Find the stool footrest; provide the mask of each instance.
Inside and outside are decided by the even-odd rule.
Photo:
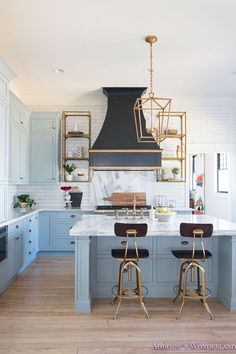
[[[189,298],[188,297],[192,299],[194,298],[197,299],[201,299],[205,296],[201,293],[202,287],[200,287],[200,290],[196,289],[187,288],[186,290],[186,294],[184,296],[185,298]],[[179,285],[177,285],[173,287],[173,290],[177,295],[182,296],[183,296],[183,289],[179,289]],[[210,297],[212,292],[211,291],[209,288],[206,288],[206,296],[204,297],[208,298]],[[197,294],[199,295],[196,295]]]
[[[123,290],[123,294],[128,296],[127,293],[130,293],[130,296],[136,295],[141,296],[139,295],[138,294],[138,289],[136,288],[127,288]],[[119,296],[118,293],[118,285],[115,285],[111,290],[111,291],[113,295],[118,297]],[[144,293],[142,292],[142,297],[146,296],[148,293],[148,289],[144,286],[142,284],[142,290],[144,289],[145,291]]]

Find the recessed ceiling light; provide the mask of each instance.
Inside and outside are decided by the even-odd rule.
[[[55,68],[53,69],[54,73],[59,74],[64,73],[64,70],[60,68]]]

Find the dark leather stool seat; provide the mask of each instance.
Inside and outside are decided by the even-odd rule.
[[[191,259],[192,257],[192,250],[173,250],[171,251],[174,256],[175,257],[181,259]],[[194,259],[204,259],[204,254],[202,250],[195,250],[194,257]],[[205,259],[208,259],[212,257],[211,251],[205,250]]]
[[[113,258],[120,259],[124,259],[125,255],[125,249],[112,249],[111,253]],[[149,258],[149,251],[146,249],[140,249],[139,247],[138,251],[139,259]],[[127,252],[126,259],[137,259],[137,254],[135,249],[128,249]]]

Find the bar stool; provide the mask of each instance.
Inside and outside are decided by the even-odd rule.
[[[119,312],[120,307],[123,300],[138,299],[140,304],[146,315],[147,319],[150,318],[144,303],[143,301],[142,288],[142,283],[141,270],[138,264],[139,260],[142,260],[149,257],[149,251],[146,249],[138,249],[136,239],[139,237],[145,237],[147,233],[147,224],[145,223],[134,224],[128,223],[115,223],[114,228],[115,235],[119,237],[126,237],[128,240],[121,242],[126,246],[122,249],[112,249],[111,251],[112,257],[116,259],[121,262],[119,270],[119,279],[117,287],[117,294],[113,302],[114,304],[118,299],[118,303],[114,319],[117,319]],[[125,289],[124,286],[124,273],[128,272],[128,281],[132,281],[132,271],[133,267],[136,271],[136,289],[131,288]],[[132,238],[134,241],[134,248],[129,248],[129,238]]]
[[[173,299],[172,304],[180,297],[182,298],[182,303],[178,314],[177,319],[180,319],[183,309],[185,303],[185,299],[189,299],[200,300],[202,304],[203,304],[211,319],[213,319],[213,316],[211,312],[207,303],[207,299],[209,291],[206,286],[206,279],[205,270],[201,264],[200,266],[199,259],[203,262],[208,259],[212,257],[212,253],[204,248],[204,238],[208,238],[212,236],[213,230],[213,224],[203,224],[181,223],[180,226],[180,235],[183,237],[192,237],[193,239],[192,250],[171,250],[172,253],[176,258],[185,260],[181,265],[180,269],[178,290],[176,297]],[[195,269],[197,272],[197,288],[193,289],[194,288],[188,289],[187,286],[187,280],[188,272],[191,271],[191,281],[194,282],[194,273]],[[199,241],[201,245],[201,250],[196,250],[196,241]]]

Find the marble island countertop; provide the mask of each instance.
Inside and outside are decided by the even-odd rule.
[[[119,218],[118,221],[114,216],[96,215],[84,215],[73,227],[70,231],[70,236],[114,236],[114,222],[135,223],[146,222],[148,225],[148,231],[147,236],[179,236],[180,223],[184,222],[189,223],[212,223],[214,228],[213,235],[216,236],[236,236],[236,224],[230,222],[222,219],[220,219],[206,215],[175,215],[171,222],[159,222],[157,219],[151,220],[147,218],[139,219],[134,220],[134,219]]]

